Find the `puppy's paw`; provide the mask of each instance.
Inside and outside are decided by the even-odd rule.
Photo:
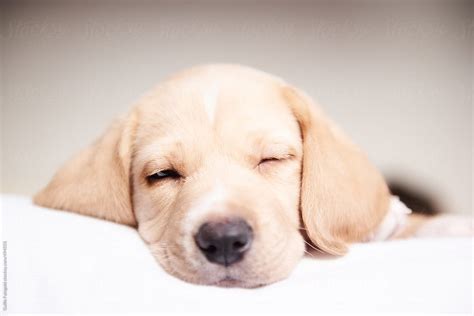
[[[474,222],[473,218],[469,216],[451,215],[441,215],[428,220],[422,225],[418,228],[415,234],[416,237],[451,237],[474,236]]]

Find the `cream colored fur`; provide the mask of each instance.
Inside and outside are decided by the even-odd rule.
[[[180,72],[160,84],[137,102],[126,116],[118,120],[92,145],[81,152],[59,170],[47,187],[34,197],[35,204],[71,211],[137,227],[140,234],[160,264],[171,274],[193,283],[252,287],[268,284],[287,277],[305,252],[304,234],[308,237],[307,243],[331,254],[344,254],[351,243],[367,240],[376,230],[386,215],[389,207],[390,194],[382,176],[366,157],[321,110],[309,97],[277,78],[250,68],[234,65],[207,65]],[[252,247],[241,262],[227,268],[208,262],[196,246],[193,237],[200,225],[209,220],[226,218],[232,216],[243,217],[252,227],[255,235]],[[175,169],[183,176],[179,179],[166,179],[153,183],[147,182],[147,176],[164,169]]]

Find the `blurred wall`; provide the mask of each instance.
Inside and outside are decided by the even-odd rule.
[[[443,206],[451,212],[470,213],[472,192],[472,138],[473,6],[469,1],[397,1],[330,3],[288,1],[251,3],[246,1],[210,3],[204,2],[186,3],[181,1],[164,3],[101,3],[67,1],[56,5],[17,1],[1,4],[2,144],[2,192],[30,195],[43,186],[65,160],[97,137],[114,116],[124,112],[134,100],[169,73],[195,64],[211,62],[227,62],[247,64],[278,75],[300,87],[316,98],[388,176],[407,181],[438,197]]]

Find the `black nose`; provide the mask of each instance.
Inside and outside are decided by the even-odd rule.
[[[206,257],[208,261],[226,266],[228,266],[241,260],[248,249],[249,251],[252,240],[252,229],[243,219],[232,219],[218,222],[209,222],[202,225],[195,237],[196,242],[199,248]]]

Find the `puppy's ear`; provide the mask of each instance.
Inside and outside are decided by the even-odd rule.
[[[105,133],[94,143],[67,162],[55,175],[49,184],[34,197],[34,203],[46,207],[71,211],[128,225],[135,226],[136,224],[132,209],[129,178],[131,158],[132,139],[136,124],[135,114],[131,113],[125,118],[120,119],[113,123]]]
[[[291,87],[283,87],[283,94],[299,123],[303,140],[303,157],[301,195],[301,205],[302,219],[307,230],[307,234],[312,243],[321,249],[331,254],[340,255],[345,253],[349,243],[365,240],[377,227],[382,220],[388,209],[390,195],[386,184],[382,176],[368,160],[366,156],[352,143],[334,123],[329,120],[309,97]]]

